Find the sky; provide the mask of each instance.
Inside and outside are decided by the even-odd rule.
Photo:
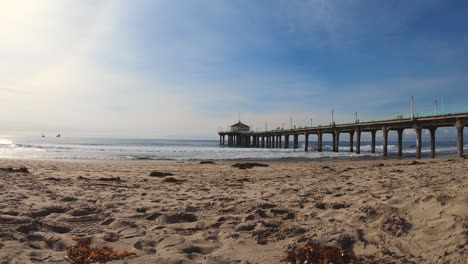
[[[460,0],[369,1],[333,0],[182,0],[100,0],[19,0],[2,2],[0,10],[0,129],[3,133],[61,133],[68,136],[103,137],[216,139],[218,131],[236,123],[240,112],[241,120],[255,129],[289,126],[291,116],[295,125],[329,123],[333,108],[335,122],[353,121],[356,111],[360,120],[372,120],[410,113],[410,97],[414,96],[416,113],[434,112],[434,100],[438,101],[438,111],[468,111],[468,2]]]

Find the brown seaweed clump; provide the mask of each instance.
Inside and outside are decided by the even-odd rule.
[[[336,247],[328,246],[312,246],[308,245],[303,247],[296,250],[286,251],[287,255],[283,261],[289,264],[340,264],[349,264],[356,263],[354,257],[350,255],[347,251]]]
[[[75,246],[71,246],[67,247],[67,256],[72,263],[76,264],[97,263],[95,262],[104,263],[109,261],[121,259],[128,256],[136,255],[136,253],[130,253],[126,251],[121,253],[115,251],[110,247],[105,246],[104,248],[91,247],[84,242],[80,240]]]
[[[29,174],[30,173],[28,169],[26,167],[22,167],[17,169],[14,169],[10,167],[5,167],[7,168],[0,168],[0,171],[12,173],[25,173]]]
[[[266,167],[270,166],[268,164],[256,163],[235,163],[237,164],[233,164],[232,167],[236,167],[240,169],[250,169],[254,167]]]

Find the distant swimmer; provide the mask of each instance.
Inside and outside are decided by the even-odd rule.
[[[61,137],[61,135],[59,134],[55,137]]]
[[[45,138],[45,136],[46,135],[42,134],[42,138]]]

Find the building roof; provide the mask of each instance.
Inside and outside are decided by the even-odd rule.
[[[248,125],[244,124],[243,123],[239,121],[239,122],[231,126],[232,127],[250,127]]]

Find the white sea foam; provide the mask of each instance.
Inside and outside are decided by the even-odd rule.
[[[204,160],[261,159],[289,159],[293,158],[308,159],[357,157],[368,156],[380,156],[383,150],[382,145],[376,145],[376,153],[371,153],[371,144],[361,144],[361,155],[349,151],[349,145],[343,143],[339,147],[339,152],[332,152],[332,142],[324,142],[323,152],[316,152],[316,142],[310,142],[308,152],[303,151],[304,145],[302,141],[299,149],[240,148],[221,147],[217,145],[218,141],[158,140],[106,139],[52,138],[43,139],[39,138],[0,138],[0,158],[56,159],[93,160]],[[456,153],[456,143],[448,144],[438,144],[436,149],[438,153]],[[403,151],[404,155],[413,155],[417,151],[411,143],[405,143]],[[389,155],[396,155],[398,148],[396,144],[390,144],[387,148]],[[430,153],[430,147],[423,144],[422,153]]]

